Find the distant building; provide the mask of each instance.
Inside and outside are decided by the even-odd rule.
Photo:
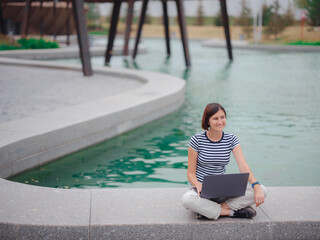
[[[59,2],[54,6],[54,2],[43,2],[42,5],[38,2],[34,2],[31,4],[30,17],[28,27],[28,34],[57,35],[62,35],[73,34],[76,32],[75,27],[73,14],[71,4],[68,5],[66,2]],[[5,23],[5,27],[4,32],[9,35],[20,35],[22,26],[23,17],[25,2],[17,3],[18,2],[12,3],[9,2],[2,5],[3,18]]]

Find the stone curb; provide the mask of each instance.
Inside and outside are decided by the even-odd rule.
[[[232,41],[231,43],[233,48],[238,49],[258,50],[271,51],[279,51],[300,52],[320,52],[320,46],[303,46],[289,45],[285,45],[269,44],[271,45],[263,44],[249,44],[243,41]],[[226,48],[226,46],[225,42],[216,40],[214,39],[209,39],[211,40],[206,40],[202,41],[202,46],[207,47]]]
[[[195,214],[183,208],[181,202],[181,197],[188,190],[183,188],[125,189],[93,189],[89,190],[71,189],[56,189],[20,184],[0,179],[0,190],[2,194],[0,201],[1,206],[0,215],[0,235],[5,239],[319,239],[320,233],[320,203],[310,204],[320,197],[320,187],[268,187],[269,193],[265,203],[262,207],[257,208],[257,216],[252,219],[246,219],[220,218],[216,221],[196,219]]]
[[[16,50],[0,51],[0,57],[25,59],[40,60],[64,59],[71,58],[79,58],[79,48],[76,46],[72,46],[67,48],[47,49],[22,50]],[[104,56],[106,48],[105,46],[95,46],[90,48],[90,56]],[[118,56],[123,54],[123,47],[115,44],[113,51],[113,55]],[[138,54],[144,54],[148,52],[147,48],[142,45],[138,47]],[[129,55],[134,51],[130,48],[129,51]]]

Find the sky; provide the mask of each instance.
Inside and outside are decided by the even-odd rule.
[[[220,0],[202,0],[203,4],[203,11],[205,16],[216,16],[220,8]],[[199,4],[199,0],[184,0],[184,7],[186,16],[196,16]],[[241,0],[227,0],[227,8],[229,16],[239,16],[241,9]],[[302,10],[295,7],[293,0],[278,0],[281,6],[280,13],[285,13],[290,3],[296,19],[300,18]],[[154,1],[150,0],[149,3],[147,12],[152,16],[162,16],[162,6],[161,1]],[[251,10],[252,14],[255,14],[258,10],[260,4],[265,3],[270,6],[275,0],[246,0],[247,5]],[[111,3],[105,3],[99,4],[100,10],[100,15],[105,16],[110,15],[111,11],[112,5]],[[174,1],[168,1],[168,13],[170,17],[177,15],[176,8]],[[142,3],[139,1],[134,4],[134,11],[137,16],[140,11]],[[121,10],[121,15],[124,16],[126,12],[126,3],[123,3]]]

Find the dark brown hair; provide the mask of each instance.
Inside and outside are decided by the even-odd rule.
[[[218,103],[209,103],[204,110],[203,117],[202,116],[202,121],[201,125],[204,130],[208,130],[209,124],[209,119],[220,110],[221,110],[225,113],[225,117],[227,117],[227,115],[225,109]]]

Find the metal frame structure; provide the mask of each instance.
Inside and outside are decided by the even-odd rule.
[[[133,7],[135,0],[60,0],[60,2],[67,2],[67,5],[72,4],[73,13],[77,32],[78,41],[83,73],[85,76],[89,76],[93,75],[90,59],[90,54],[84,7],[84,2],[95,3],[102,3],[109,2],[113,3],[113,8],[108,39],[108,42],[105,54],[105,64],[109,63],[112,55],[113,45],[116,34],[120,11],[122,2],[128,2],[128,10],[126,22],[125,41],[123,52],[126,57],[128,54],[128,45],[130,37],[131,28],[133,17]],[[43,2],[54,2],[53,8],[55,8],[55,4],[58,0],[1,0],[0,5],[0,21],[1,33],[6,33],[5,25],[3,19],[3,12],[2,4],[17,2],[25,3],[23,14],[22,29],[22,36],[26,36],[28,33],[28,26],[31,13],[31,2],[40,2],[40,9]],[[178,14],[178,19],[183,47],[185,62],[187,69],[191,66],[186,27],[183,5],[183,0],[170,0],[175,1]],[[228,15],[227,11],[226,0],[220,0],[221,12],[225,34],[229,59],[233,60],[229,28]],[[135,59],[137,54],[138,45],[141,37],[141,33],[145,18],[147,7],[149,0],[140,0],[143,1],[135,43],[134,49],[132,57]],[[171,56],[169,29],[167,2],[168,0],[159,0],[162,1],[163,11],[163,19],[165,35],[167,56]],[[53,29],[56,35],[57,29]],[[41,32],[41,23],[40,25],[40,34]]]
[[[83,74],[86,76],[90,76],[94,74],[93,73],[91,64],[90,59],[90,54],[88,38],[86,23],[85,13],[83,3],[84,5],[84,0],[71,0],[74,18],[77,31],[77,35],[78,41]],[[23,13],[22,30],[22,37],[27,36],[28,32],[28,26],[30,18],[31,12],[31,6],[32,2],[40,2],[40,7],[44,1],[48,2],[52,0],[1,0],[1,4],[17,2],[25,2]],[[3,23],[2,15],[0,16],[1,25]],[[69,4],[70,0],[61,0]],[[56,0],[53,0],[54,3],[54,9],[55,7]],[[58,29],[54,28],[56,34]],[[2,5],[1,8],[2,11]],[[55,14],[55,9],[54,12]]]

